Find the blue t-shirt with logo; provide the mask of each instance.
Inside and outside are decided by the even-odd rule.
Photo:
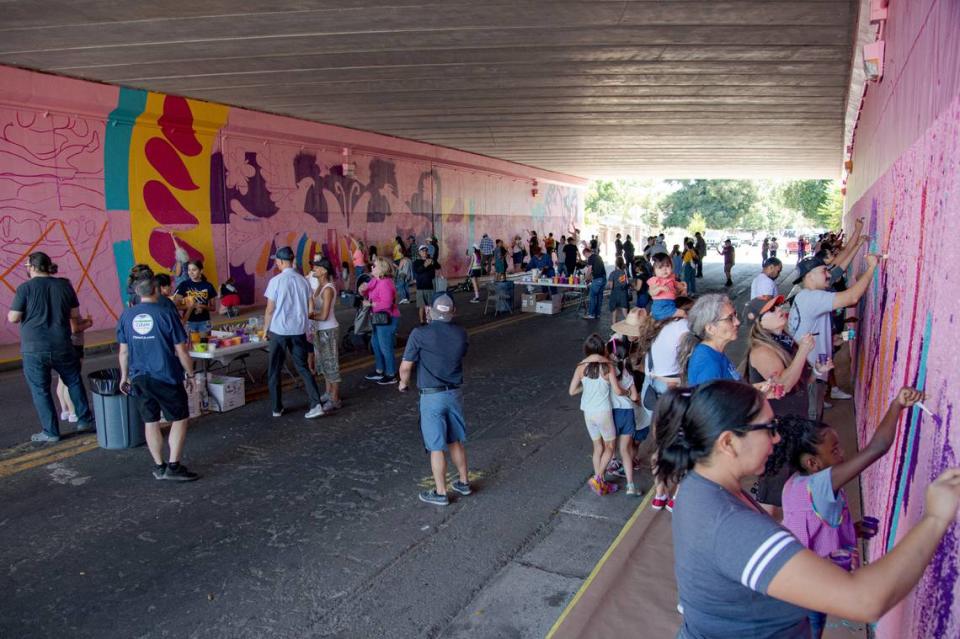
[[[687,374],[688,384],[694,386],[716,380],[729,380],[740,381],[741,377],[732,362],[723,354],[702,343],[695,347],[688,362]]]
[[[187,336],[174,305],[151,302],[143,302],[125,310],[119,320],[117,327],[117,342],[128,346],[128,375],[131,380],[144,375],[167,384],[178,384],[183,381],[184,371],[175,351],[175,345],[187,342]]]

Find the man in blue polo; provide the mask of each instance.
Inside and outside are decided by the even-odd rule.
[[[465,449],[466,433],[461,386],[463,382],[462,362],[469,346],[466,330],[452,322],[454,311],[454,301],[446,294],[440,294],[429,309],[431,323],[413,330],[408,339],[400,369],[399,391],[408,390],[414,366],[418,365],[417,384],[420,394],[420,424],[424,445],[430,455],[431,467],[436,486],[434,490],[420,492],[420,500],[433,505],[444,506],[449,504],[446,481],[447,464],[445,454],[447,449],[460,477],[450,485],[454,491],[465,496],[471,494]]]

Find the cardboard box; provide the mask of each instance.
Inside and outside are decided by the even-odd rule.
[[[537,303],[546,299],[547,297],[545,293],[536,293],[532,294],[523,294],[521,298],[521,310],[524,312],[536,312]]]
[[[207,387],[209,410],[217,412],[224,412],[245,406],[245,386],[243,378],[212,375],[207,379]]]
[[[562,302],[563,296],[559,294],[552,296],[550,300],[539,301],[536,303],[535,312],[543,314],[554,314],[559,313],[562,307]]]

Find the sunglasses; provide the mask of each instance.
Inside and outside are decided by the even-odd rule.
[[[746,424],[733,429],[738,432],[745,433],[762,430],[767,430],[769,435],[773,436],[777,434],[780,424],[780,418],[775,418],[769,422],[756,424]]]

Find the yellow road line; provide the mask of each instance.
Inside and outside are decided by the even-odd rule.
[[[582,585],[574,597],[566,607],[548,633],[544,639],[551,639],[558,630],[569,614],[588,589],[603,566],[620,543],[641,513],[648,507],[654,496],[654,489],[652,486],[633,514],[623,527],[618,535],[608,548]]]
[[[40,450],[17,457],[0,461],[0,478],[6,477],[27,470],[69,458],[98,447],[98,443],[94,435],[83,435],[71,438],[59,444],[55,444]]]
[[[27,470],[81,454],[97,447],[96,437],[92,435],[86,435],[70,438],[58,443],[45,445],[42,449],[0,460],[0,478],[6,477]],[[467,331],[469,335],[473,335],[509,325],[536,316],[532,313],[523,313],[472,328]],[[341,373],[350,373],[368,366],[375,360],[372,356],[366,356],[340,367]],[[267,390],[260,390],[249,395],[253,401],[265,395]],[[398,348],[394,352],[402,355],[402,348]],[[285,385],[293,385],[296,381],[287,381]],[[0,451],[0,455],[11,450]]]

